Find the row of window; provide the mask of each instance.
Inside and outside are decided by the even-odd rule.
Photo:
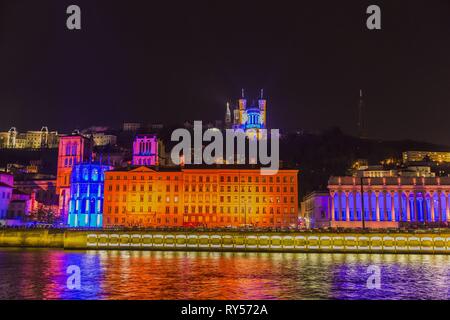
[[[148,218],[128,219],[124,217],[120,218],[116,217],[112,218],[108,217],[106,220],[107,224],[112,225],[110,224],[132,225],[156,224],[160,225],[163,224],[176,225],[180,222],[177,217],[171,218],[167,217],[163,218],[158,217],[157,219]],[[236,223],[245,224],[245,218],[239,217],[214,217],[192,216],[185,216],[183,220],[184,223],[208,223],[210,222],[215,223],[219,222],[224,223]],[[269,223],[271,224],[278,223],[276,224],[287,223],[295,223],[295,219],[286,219],[276,218],[270,217],[272,218],[261,218],[263,219],[256,218],[252,221],[247,221],[247,223],[256,224],[265,224]]]
[[[287,192],[295,193],[293,185],[288,188],[287,186],[280,188],[280,186],[275,187],[271,186],[268,187],[264,186],[249,186],[247,187],[241,186],[240,191],[239,190],[238,186],[227,186],[225,189],[225,186],[220,186],[220,192],[267,192],[275,192],[281,192],[281,190],[286,193]],[[186,192],[217,192],[217,186],[213,184],[212,188],[207,184],[204,189],[202,184],[198,188],[194,185],[185,185],[184,190]],[[138,189],[137,185],[131,185],[131,191],[134,192],[138,191],[143,192],[147,191],[149,192],[153,192],[153,186],[148,184],[147,189],[144,184],[140,184]],[[122,191],[126,192],[128,189],[127,185],[122,185],[122,189],[120,184],[114,186],[112,185],[108,185],[107,191]],[[165,192],[171,192],[172,189],[175,192],[179,192],[179,186],[174,184],[173,188],[169,185],[165,185]],[[162,188],[160,186],[157,191],[162,192]]]
[[[250,176],[246,177],[241,175],[241,184],[246,182],[251,183],[258,183],[260,182],[265,183],[267,182],[272,183],[276,182],[277,183],[294,183],[294,176],[284,176],[281,178],[280,176],[272,177],[274,176],[266,177],[261,177],[256,176],[254,177]],[[192,176],[184,175],[184,182],[207,182],[205,183],[213,182],[217,183],[217,176],[210,177],[202,175],[198,176]],[[238,183],[239,179],[238,176],[230,177],[232,176],[220,176],[220,182],[225,182],[232,183],[230,182]],[[128,179],[128,175],[122,175],[124,176],[117,175],[114,177],[113,175],[109,175],[108,180],[126,180]],[[132,180],[146,180],[144,175],[139,176],[139,179],[137,175],[133,175]],[[153,180],[153,175],[147,175],[147,180]],[[179,176],[174,176],[172,180],[179,181]],[[171,176],[167,175],[164,180],[171,180]],[[162,176],[159,175],[157,180],[162,180]]]
[[[3,191],[1,194],[1,198],[4,199],[10,199],[11,195],[11,193],[9,192]]]
[[[233,202],[235,203],[240,202],[244,204],[248,203],[249,204],[253,202],[253,199],[257,203],[289,203],[295,203],[295,196],[288,197],[275,197],[255,196],[254,199],[250,196],[246,197],[241,196],[240,201],[238,196],[230,197],[232,196],[220,196],[219,199],[220,203],[229,203]],[[212,197],[209,195],[192,195],[189,197],[188,195],[184,195],[184,203],[193,202],[212,202],[217,202],[217,195],[212,195]],[[122,196],[122,201],[120,201],[120,197],[116,195],[114,198],[114,202],[128,202],[126,201],[135,202],[135,201],[142,202],[153,202],[153,197],[151,194],[144,198],[144,195],[140,195],[138,199],[133,196],[129,196],[125,195]],[[157,203],[162,203],[164,198],[160,195],[155,197]],[[169,196],[165,196],[165,202],[170,204],[172,198]],[[173,200],[174,204],[179,202],[179,197],[174,195]],[[112,196],[108,194],[106,198],[108,202],[112,202]]]
[[[280,213],[287,214],[295,214],[295,208],[293,207],[287,208],[289,207],[268,207],[270,208],[262,207],[241,207],[240,213],[244,214],[247,213],[251,214],[253,213],[258,214],[262,213],[263,214],[282,214]],[[183,211],[184,214],[210,213],[217,214],[217,206],[184,206]],[[238,207],[226,207],[220,206],[219,209],[221,214],[232,214],[230,213],[238,214],[239,212]],[[131,209],[131,213],[139,212],[142,213],[152,213],[152,206],[143,207],[145,206],[138,207],[139,211],[136,211],[136,207],[132,205]],[[173,207],[165,206],[165,214],[178,214],[178,206]],[[113,206],[108,206],[107,213],[112,214],[110,213],[118,214],[119,212],[119,206],[111,207]],[[123,214],[128,213],[127,207],[123,205],[121,212]]]
[[[72,143],[68,143],[65,147],[65,155],[68,156],[73,156],[77,155],[78,144],[76,143],[70,144]]]

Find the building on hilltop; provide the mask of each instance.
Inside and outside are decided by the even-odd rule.
[[[253,101],[250,104],[245,97],[244,89],[242,89],[241,97],[238,101],[238,107],[232,110],[231,111],[229,102],[226,106],[225,119],[225,124],[226,128],[238,129],[242,130],[251,136],[261,137],[260,132],[261,129],[266,129],[267,121],[267,101],[264,97],[262,88],[260,97],[257,102]]]
[[[49,131],[48,127],[44,126],[40,131],[36,131],[18,132],[16,128],[12,127],[9,131],[5,132],[0,132],[0,148],[17,149],[31,149],[54,148],[58,148],[58,132],[54,131]]]

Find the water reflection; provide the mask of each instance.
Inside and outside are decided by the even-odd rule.
[[[450,256],[416,255],[335,254],[253,253],[178,252],[126,251],[78,251],[1,249],[0,254],[0,299],[449,299]],[[65,271],[72,264],[81,268],[81,290],[69,290],[66,285],[68,276]],[[381,270],[381,290],[368,289],[366,285],[369,275],[366,268],[371,265],[378,265]]]

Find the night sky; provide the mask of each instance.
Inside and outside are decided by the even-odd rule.
[[[366,104],[365,117],[369,137],[385,139],[414,139],[450,145],[450,1],[299,1],[191,1],[31,0],[0,0],[0,131],[16,126],[19,130],[40,129],[43,124],[62,132],[94,125],[120,126],[123,121],[133,121],[174,123],[186,120],[211,120],[223,118],[226,100],[238,99],[242,86],[250,99],[257,98],[260,88],[264,88],[268,101],[268,123],[272,128],[302,128],[314,132],[338,125],[345,133],[356,134],[357,104],[360,87],[364,90]],[[69,31],[66,27],[66,7],[71,4],[80,5],[82,12],[82,31]],[[380,5],[382,12],[382,30],[371,31],[366,28],[366,7],[371,4]]]

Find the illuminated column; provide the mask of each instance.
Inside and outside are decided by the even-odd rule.
[[[379,197],[381,193],[382,192],[377,192],[375,193],[376,199],[376,221],[380,221],[380,212],[379,201]]]
[[[350,214],[349,197],[349,193],[347,192],[345,192],[345,198],[346,202],[345,200],[346,210],[346,221],[350,221]]]
[[[413,203],[414,221],[417,222],[418,220],[418,213],[417,202],[417,198],[416,191],[414,191],[413,194],[414,198],[413,196]]]
[[[369,191],[367,192],[368,196],[368,206],[369,218],[368,220],[372,221],[372,191]]]
[[[407,202],[406,200],[407,210],[407,222],[410,222],[411,220],[411,212],[410,197],[410,193],[408,193],[410,192],[406,193],[406,198]]]
[[[402,198],[403,192],[400,190],[397,191],[398,203],[399,219],[399,221],[402,221],[403,219],[403,209],[404,211]]]
[[[446,213],[447,221],[449,221],[450,214],[449,205],[449,198],[447,193],[445,192],[444,192],[446,200]],[[443,218],[441,213],[440,215],[440,220],[442,223],[444,219]]]
[[[381,192],[383,192],[383,202],[384,200],[383,210],[382,215],[383,213],[383,220],[389,220],[387,219],[386,218],[386,213],[388,212],[387,207],[387,202],[386,197],[387,193],[385,190]]]
[[[334,194],[335,196],[335,192],[331,192],[331,221],[335,221],[335,199]]]
[[[357,192],[354,191],[352,194],[353,194],[353,221],[358,221],[357,206]]]
[[[430,207],[431,221],[433,222],[435,221],[435,217],[434,202],[434,191],[432,191],[432,193],[430,195]]]
[[[391,219],[394,223],[396,221],[395,208],[395,192],[390,192],[391,200]]]
[[[338,194],[338,215],[339,221],[342,221],[342,191],[339,191]]]
[[[442,193],[441,189],[438,193],[438,214],[439,218],[441,216],[442,208],[442,202],[441,195],[442,197]]]

